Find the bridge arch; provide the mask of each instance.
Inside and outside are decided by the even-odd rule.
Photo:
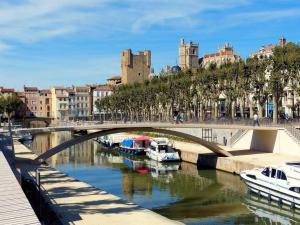
[[[216,144],[212,143],[200,138],[187,134],[177,131],[166,129],[161,128],[143,127],[129,127],[127,128],[113,128],[95,132],[82,136],[76,137],[63,143],[56,146],[50,149],[36,158],[34,162],[41,163],[45,161],[45,160],[62,151],[72,146],[99,136],[101,136],[118,133],[137,131],[141,131],[161,133],[176,136],[181,137],[194,142],[203,146],[209,149],[213,152],[220,156],[232,156],[230,153],[224,150]]]

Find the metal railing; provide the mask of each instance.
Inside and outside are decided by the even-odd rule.
[[[300,143],[300,130],[296,128],[293,126],[286,126],[285,128],[288,133],[296,140],[299,145]]]
[[[246,132],[247,131],[243,129],[239,129],[230,139],[230,145],[232,145],[238,141]]]

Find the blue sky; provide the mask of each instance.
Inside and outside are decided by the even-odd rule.
[[[120,74],[120,54],[123,49],[130,48],[134,51],[148,49],[152,50],[152,63],[156,73],[163,65],[175,65],[178,55],[178,45],[180,37],[200,43],[199,55],[215,52],[226,40],[233,45],[237,53],[244,57],[259,49],[261,45],[277,42],[280,36],[284,35],[289,41],[300,42],[300,0],[166,0],[0,0],[0,86],[12,87],[20,89],[25,85],[46,88],[56,85],[83,85],[93,83],[104,83],[108,77]]]

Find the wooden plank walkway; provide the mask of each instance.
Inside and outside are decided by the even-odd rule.
[[[16,178],[7,161],[2,151],[0,151],[0,180],[1,178],[0,185],[0,225],[18,225],[18,224],[22,225],[27,224],[29,225],[40,224],[40,223],[22,189]]]

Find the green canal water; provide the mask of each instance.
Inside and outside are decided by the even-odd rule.
[[[148,160],[146,157],[130,158],[123,156],[111,151],[102,149],[97,142],[91,140],[72,147],[50,158],[48,162],[54,167],[68,175],[127,200],[154,211],[173,220],[177,220],[190,225],[202,224],[207,225],[220,225],[226,224],[230,225],[243,224],[300,224],[300,212],[294,211],[287,207],[280,207],[274,202],[269,203],[267,200],[259,198],[253,194],[248,194],[245,184],[235,175],[215,170],[198,169],[195,165],[183,162],[179,163],[163,164]],[[39,154],[71,138],[71,134],[67,132],[58,132],[54,133],[35,135],[31,148]]]

